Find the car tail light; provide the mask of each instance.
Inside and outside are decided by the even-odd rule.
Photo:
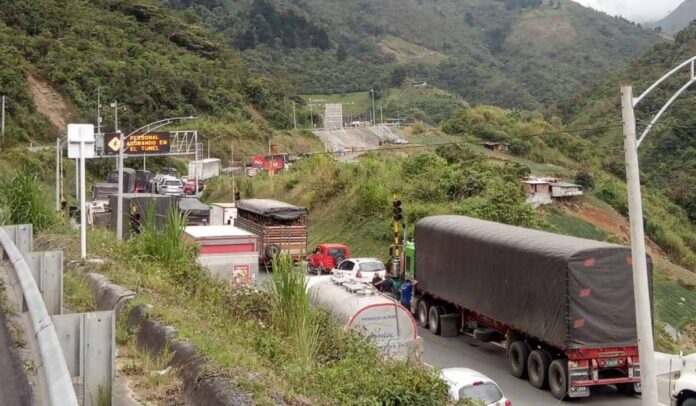
[[[361,278],[362,276],[361,272],[359,270],[356,274],[357,279],[358,278]]]
[[[506,400],[505,402],[505,406],[512,406],[512,404],[510,400]]]
[[[476,381],[478,382],[474,382],[473,385],[474,386],[478,386],[483,384],[483,382],[481,381]]]

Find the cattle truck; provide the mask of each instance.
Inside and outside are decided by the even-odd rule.
[[[615,385],[621,393],[632,394],[640,391],[640,368],[637,338],[630,248],[622,246],[512,226],[460,216],[435,216],[422,219],[415,225],[415,244],[408,244],[405,250],[405,274],[414,280],[414,294],[411,305],[418,324],[436,334],[446,331],[467,332],[479,341],[496,342],[505,346],[511,373],[521,379],[528,378],[531,384],[540,389],[549,388],[555,397],[562,400],[589,396],[591,386]],[[648,257],[649,273],[653,265]]]

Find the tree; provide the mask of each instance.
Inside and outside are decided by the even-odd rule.
[[[346,60],[347,56],[347,51],[344,45],[341,42],[338,47],[336,51],[336,57],[337,61],[342,62]]]
[[[595,185],[594,179],[591,173],[587,172],[588,171],[580,170],[576,175],[575,179],[575,183],[582,186],[585,191],[590,191],[594,189]]]
[[[406,69],[403,65],[398,65],[393,69],[391,77],[391,82],[392,86],[396,87],[400,87],[403,83],[406,78],[407,74]]]
[[[465,22],[471,27],[475,26],[474,25],[474,18],[472,14],[471,13],[467,11],[465,14]]]

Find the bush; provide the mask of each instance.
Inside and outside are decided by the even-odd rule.
[[[43,230],[51,226],[55,221],[55,214],[49,204],[49,200],[45,198],[44,193],[39,189],[37,175],[18,174],[4,181],[0,182],[0,223],[7,224],[21,224],[32,223],[35,230]]]
[[[510,152],[515,155],[520,156],[526,156],[532,148],[532,145],[529,141],[517,138],[510,140],[509,145]]]
[[[579,171],[576,175],[575,179],[575,183],[583,187],[584,191],[590,191],[594,189],[595,185],[594,178],[590,172],[584,171]]]

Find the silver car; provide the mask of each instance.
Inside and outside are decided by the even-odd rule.
[[[168,195],[183,196],[183,185],[182,180],[173,178],[163,180],[158,189],[159,193],[164,195]]]

